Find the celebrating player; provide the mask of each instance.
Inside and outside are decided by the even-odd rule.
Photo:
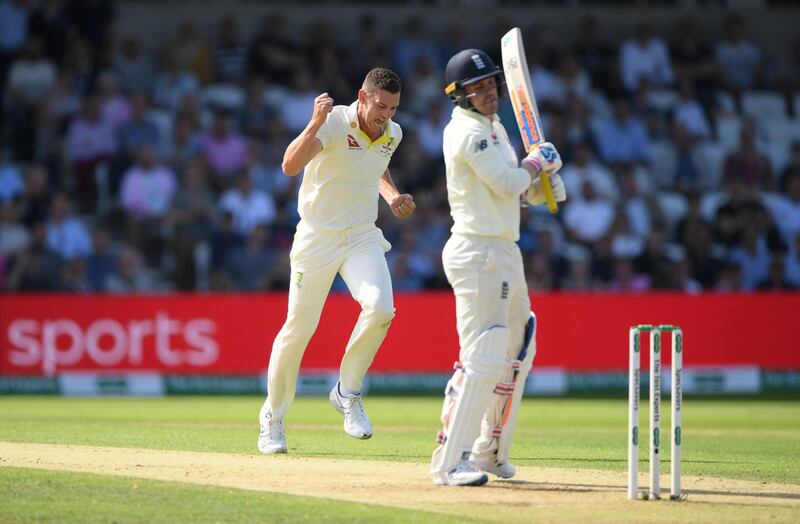
[[[379,193],[385,199],[396,218],[408,218],[415,209],[412,195],[399,193],[386,167],[402,138],[401,127],[391,120],[399,105],[401,87],[399,77],[391,70],[377,67],[368,73],[358,94],[358,99],[350,105],[333,106],[333,99],[325,92],[315,99],[313,114],[307,126],[287,148],[282,165],[285,175],[294,176],[306,168],[298,199],[299,221],[290,256],[292,277],[290,287],[287,320],[274,340],[268,373],[268,395],[259,413],[260,429],[258,448],[263,453],[285,453],[287,449],[283,419],[294,397],[301,358],[317,326],[324,303],[336,274],[340,274],[362,309],[341,361],[339,380],[330,393],[331,404],[344,416],[344,431],[353,438],[366,439],[372,437],[372,427],[361,401],[362,381],[387,331],[394,314],[391,279],[385,257],[390,245],[376,226]]]

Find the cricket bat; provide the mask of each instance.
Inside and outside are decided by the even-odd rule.
[[[530,151],[534,146],[545,141],[539,114],[533,91],[523,44],[521,29],[516,26],[501,38],[501,49],[503,68],[507,87],[522,140],[526,152]],[[548,172],[544,170],[540,174],[541,184],[544,189],[547,207],[551,213],[557,213],[558,207],[552,189]]]

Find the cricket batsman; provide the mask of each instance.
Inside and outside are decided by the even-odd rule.
[[[451,119],[445,129],[443,146],[449,203],[454,224],[443,252],[444,271],[455,294],[460,351],[454,374],[447,384],[442,414],[443,429],[438,434],[438,446],[433,454],[430,471],[436,484],[453,486],[482,485],[488,481],[487,472],[504,479],[515,475],[515,467],[509,461],[509,450],[526,378],[535,355],[536,316],[531,312],[521,253],[516,243],[519,238],[521,194],[530,205],[545,204],[545,196],[538,174],[547,169],[555,200],[566,200],[564,184],[557,172],[563,163],[556,149],[549,141],[537,146],[520,162],[497,115],[504,74],[482,50],[468,49],[455,54],[445,68],[446,91],[455,105]]]
[[[367,74],[356,101],[349,105],[334,106],[332,98],[325,92],[315,99],[312,117],[306,127],[288,146],[281,166],[286,175],[294,176],[305,169],[298,199],[299,221],[290,254],[291,272],[287,319],[274,341],[268,369],[267,397],[259,413],[260,431],[257,448],[264,454],[287,453],[283,420],[294,398],[301,359],[308,343],[317,326],[324,303],[337,273],[341,275],[353,297],[361,305],[361,312],[347,345],[340,367],[340,378],[330,393],[330,402],[344,417],[344,431],[353,438],[366,439],[372,437],[372,426],[362,404],[361,384],[395,314],[391,281],[385,254],[391,247],[375,224],[378,212],[378,194],[385,199],[395,217],[405,219],[413,213],[415,206],[412,195],[399,193],[388,170],[389,163],[402,138],[401,127],[392,120],[400,101],[401,84],[396,72],[383,68],[375,68]]]

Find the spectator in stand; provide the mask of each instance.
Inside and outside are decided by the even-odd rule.
[[[70,213],[70,203],[65,193],[55,193],[50,204],[46,229],[46,235],[47,247],[56,253],[64,260],[70,260],[77,257],[87,257],[92,251],[91,241],[88,229],[81,220]]]
[[[44,0],[38,4],[30,16],[28,29],[31,36],[41,39],[45,56],[57,64],[62,64],[67,47],[68,35],[70,28],[66,10],[65,0]]]
[[[211,246],[211,287],[216,290],[227,289],[230,287],[230,280],[223,270],[223,267],[227,254],[231,252],[243,244],[243,238],[234,230],[234,218],[232,213],[228,211],[223,211],[219,216],[218,222],[213,227],[210,240]]]
[[[96,291],[87,273],[85,258],[77,257],[64,261],[60,268],[58,284],[58,291],[79,294],[87,294]]]
[[[549,121],[548,136],[559,137],[558,143],[562,148],[565,166],[575,161],[576,151],[582,144],[586,144],[592,152],[596,150],[594,134],[591,127],[589,108],[585,102],[569,94],[567,98],[566,109],[563,119],[556,118]]]
[[[117,265],[116,272],[110,274],[106,279],[104,286],[104,290],[110,293],[131,293],[150,292],[156,289],[155,282],[144,266],[141,254],[133,248],[125,245],[119,252],[117,259]]]
[[[173,171],[180,172],[187,162],[196,157],[203,157],[201,146],[201,136],[193,124],[191,118],[179,113],[173,122],[171,133],[165,149],[165,162]]]
[[[767,277],[759,283],[756,289],[760,291],[772,291],[776,292],[783,291],[795,290],[797,287],[789,281],[786,271],[784,253],[775,253],[770,264]]]
[[[48,173],[46,168],[40,164],[34,164],[28,170],[25,182],[25,188],[21,195],[21,200],[20,204],[22,221],[29,226],[34,222],[45,221],[48,214],[48,209],[51,197],[51,192]]]
[[[289,133],[298,133],[304,129],[311,116],[314,100],[318,93],[315,87],[311,71],[304,67],[295,71],[289,92],[286,94],[285,101],[279,109],[281,118]]]
[[[194,160],[187,163],[183,171],[182,183],[173,197],[168,217],[171,233],[171,244],[174,251],[176,280],[178,289],[185,290],[193,289],[195,281],[194,249],[198,243],[211,238],[215,210],[214,205],[214,196],[208,185],[202,162]]]
[[[221,211],[231,213],[234,221],[234,232],[246,239],[257,225],[269,225],[276,219],[276,212],[274,202],[269,194],[254,188],[250,177],[246,172],[238,175],[236,185],[221,196],[218,206]]]
[[[0,201],[0,257],[7,259],[12,257],[27,246],[30,241],[31,236],[29,231],[19,219],[19,208],[15,203],[4,201]]]
[[[29,0],[5,0],[0,5],[0,85],[4,83],[7,69],[12,60],[24,46],[28,38],[28,22],[30,14]]]
[[[260,222],[250,230],[245,244],[231,251],[227,256],[223,266],[229,278],[233,284],[233,289],[240,291],[258,291],[266,289],[270,274],[276,258],[276,253],[270,246],[270,230],[266,224]]]
[[[580,199],[572,200],[564,207],[563,215],[564,225],[571,239],[587,246],[591,246],[597,242],[609,232],[616,214],[613,203],[609,200],[598,195],[594,183],[590,180],[584,180],[581,186]]]
[[[645,128],[649,137],[655,139],[662,139],[666,134],[666,121],[661,107],[656,103],[654,90],[651,81],[646,78],[642,78],[639,83],[630,102],[631,113],[633,117],[641,121]]]
[[[133,111],[128,97],[121,93],[118,88],[118,81],[112,72],[108,71],[104,71],[97,76],[97,93],[99,94],[100,100],[102,119],[111,126],[115,134],[120,127],[130,119]]]
[[[752,222],[744,223],[740,241],[730,250],[729,263],[738,265],[740,269],[740,285],[741,289],[750,291],[756,289],[760,283],[768,277],[772,256],[768,248],[766,240],[763,236],[759,235],[758,226]]]
[[[356,36],[354,40],[357,44],[348,50],[349,74],[352,83],[357,83],[364,71],[376,66],[391,67],[391,58],[384,33],[378,29],[375,16],[369,13],[365,13],[360,16],[357,23]]]
[[[215,77],[218,82],[239,84],[245,80],[247,71],[247,62],[248,50],[246,45],[240,39],[236,17],[232,15],[227,15],[220,20],[217,40],[214,44],[213,49],[214,68],[216,73]]]
[[[722,173],[722,182],[727,186],[734,184],[742,184],[750,191],[764,190],[769,191],[773,189],[773,178],[771,166],[767,158],[759,152],[756,146],[756,138],[757,128],[754,120],[747,119],[741,129],[739,146],[725,158]]]
[[[57,69],[55,64],[43,54],[42,42],[37,38],[31,38],[25,46],[22,54],[11,63],[6,82],[6,91],[7,109],[13,111],[23,108],[31,110],[41,104],[48,96],[56,83],[57,75]]]
[[[722,78],[722,87],[729,90],[738,96],[741,92],[756,87],[760,80],[762,63],[761,53],[757,46],[747,39],[745,35],[745,26],[743,18],[739,15],[731,15],[726,22],[726,38],[715,46],[715,60],[720,69]]]
[[[23,292],[30,291],[55,291],[58,287],[58,275],[62,261],[58,254],[47,247],[47,235],[45,223],[37,220],[30,225],[31,239],[29,244],[18,252],[16,256],[11,258],[5,284],[7,290]]]
[[[650,290],[650,280],[649,276],[636,272],[632,258],[620,255],[615,255],[612,264],[612,277],[605,287],[606,291],[618,293],[644,293]]]
[[[561,290],[573,292],[590,292],[599,290],[602,284],[593,277],[591,269],[591,257],[588,251],[581,246],[573,245],[566,251],[566,257],[568,261],[568,265],[567,272],[561,284]]]
[[[111,236],[109,230],[102,226],[95,228],[92,232],[92,252],[85,260],[86,273],[87,277],[95,291],[102,291],[107,278],[116,271],[117,263],[117,258],[111,247]]]
[[[200,33],[192,20],[184,20],[177,31],[178,36],[169,46],[167,53],[175,57],[180,65],[180,69],[187,71],[191,74],[203,85],[210,83],[214,77],[214,65],[210,46]]]
[[[705,189],[701,171],[696,159],[695,150],[695,140],[691,133],[680,123],[677,122],[672,125],[672,140],[676,156],[675,169],[667,183],[672,184],[664,189],[675,189],[684,193],[688,193],[702,189]]]
[[[604,42],[600,33],[600,26],[598,20],[592,16],[587,16],[582,20],[575,47],[575,52],[582,66],[590,76],[592,85],[609,94],[615,91],[612,87],[619,84],[618,75],[613,74],[616,70],[614,59],[614,50],[612,46]]]
[[[154,75],[153,66],[150,59],[142,48],[142,44],[139,38],[133,35],[128,35],[122,40],[118,54],[114,58],[113,69],[122,93],[128,95],[138,93],[151,94],[154,81]]]
[[[557,67],[555,73],[555,81],[558,87],[553,99],[554,104],[562,110],[569,109],[569,104],[570,100],[577,102],[586,103],[591,93],[592,86],[590,75],[582,68],[577,56],[572,53],[565,53],[556,61]]]
[[[136,248],[143,251],[149,262],[160,262],[163,249],[163,232],[164,222],[172,197],[176,190],[175,176],[169,168],[159,163],[153,146],[143,146],[137,153],[136,162],[124,173],[120,193],[120,204],[126,218],[127,237]]]
[[[109,35],[114,24],[114,0],[71,0],[66,3],[66,14],[70,25],[76,28],[79,36],[88,43],[96,56],[93,60],[105,63],[109,62],[110,57],[103,55],[111,49]]]
[[[719,274],[723,266],[721,257],[723,253],[712,243],[712,238],[710,226],[702,221],[696,221],[693,226],[684,228],[681,240],[685,248],[693,269],[692,276],[706,289],[710,289],[715,286]]]
[[[625,214],[634,233],[641,238],[646,238],[649,234],[653,221],[661,218],[657,203],[649,195],[645,195],[639,188],[639,181],[630,165],[618,165],[617,170],[617,178],[619,182],[621,209]]]
[[[286,35],[288,24],[281,12],[275,11],[263,17],[259,30],[249,47],[248,56],[248,72],[250,78],[256,77],[270,80],[282,85],[287,86],[295,70],[306,60],[302,52]],[[366,43],[359,39],[359,44]]]
[[[672,70],[668,48],[662,39],[655,35],[652,24],[644,22],[637,27],[636,36],[623,42],[620,48],[619,58],[621,79],[626,90],[630,93],[635,92],[641,80],[646,79],[656,88],[668,87],[674,83],[674,75]]]
[[[79,39],[70,42],[66,50],[62,71],[69,80],[69,84],[76,94],[80,96],[86,96],[94,85],[96,70],[96,65],[91,50],[86,42]]]
[[[705,113],[701,104],[694,96],[694,91],[692,85],[688,79],[683,79],[679,84],[679,97],[674,107],[672,116],[673,122],[682,125],[689,133],[693,141],[702,141],[710,138],[711,134],[711,128]]]
[[[181,101],[188,95],[195,95],[199,93],[200,85],[196,76],[180,61],[177,50],[168,50],[163,70],[156,74],[153,90],[153,101],[155,106],[175,112],[179,109]]]
[[[126,169],[141,149],[146,146],[159,149],[161,145],[161,136],[158,128],[149,118],[150,104],[147,95],[141,92],[131,95],[130,100],[132,111],[131,118],[120,127],[118,143],[120,159]]]
[[[244,167],[246,158],[247,140],[239,133],[230,129],[231,114],[226,111],[219,110],[215,112],[211,130],[203,135],[200,139],[200,148],[206,158],[217,186],[224,188],[230,187],[236,174]]]
[[[317,18],[311,22],[308,32],[308,37],[305,42],[306,46],[305,52],[306,58],[305,62],[313,75],[316,85],[325,87],[333,99],[344,99],[352,92],[353,88],[347,74],[347,70],[343,65],[346,61],[346,57],[333,33],[331,25],[324,18]]]
[[[677,248],[674,261],[674,274],[672,275],[674,283],[673,289],[685,292],[691,294],[697,294],[703,292],[703,287],[701,283],[693,277],[693,269],[691,261],[684,249]]]
[[[55,64],[42,54],[42,45],[40,40],[32,37],[25,46],[23,54],[13,61],[8,72],[5,93],[5,111],[8,116],[9,127],[8,132],[10,145],[16,160],[31,162],[34,158],[34,148],[36,132],[36,119],[39,106],[43,104],[56,83],[57,73]]]
[[[0,203],[10,202],[20,196],[24,189],[25,185],[22,178],[20,170],[17,165],[4,158],[0,163]]]
[[[650,140],[646,128],[640,120],[631,116],[629,104],[625,98],[619,96],[614,102],[614,115],[602,123],[596,137],[597,142],[602,160],[609,164],[622,163],[648,164],[650,160]]]
[[[691,18],[681,18],[679,25],[681,35],[671,52],[672,62],[678,78],[682,78],[689,82],[699,101],[707,115],[711,115],[716,105],[715,99],[717,79],[719,73],[711,47],[704,41],[700,39],[700,30],[695,19]]]
[[[789,244],[789,248],[784,258],[785,264],[786,277],[789,283],[797,288],[800,288],[800,234],[797,234]]]
[[[437,95],[437,99],[429,101],[426,110],[422,112],[422,116],[418,122],[417,131],[420,146],[426,157],[432,161],[442,161],[443,131],[449,120],[449,116],[445,111],[445,107]]]
[[[395,40],[395,44],[393,48],[393,61],[395,70],[401,78],[411,77],[414,65],[420,57],[426,57],[433,71],[442,71],[442,57],[440,49],[429,37],[430,33],[427,29],[422,18],[415,15],[407,19],[403,32],[399,38]]]
[[[774,198],[767,201],[770,211],[775,223],[779,229],[784,241],[788,247],[800,231],[800,170],[793,170],[784,175],[780,181],[781,193]]]
[[[780,63],[776,74],[775,83],[776,88],[784,95],[787,109],[786,114],[792,116],[796,119],[800,117],[798,113],[798,107],[795,107],[794,98],[796,92],[800,91],[800,36],[796,35],[793,40],[791,47],[786,56],[780,59]]]

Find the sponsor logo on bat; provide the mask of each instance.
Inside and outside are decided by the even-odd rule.
[[[538,130],[533,109],[528,99],[527,92],[523,86],[516,87],[516,97],[518,102],[517,109],[517,119],[521,126],[528,144],[534,144],[542,140]]]

